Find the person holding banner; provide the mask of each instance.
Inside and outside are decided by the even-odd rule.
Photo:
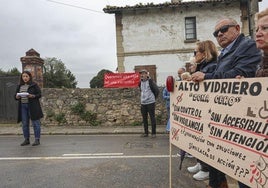
[[[211,73],[215,70],[217,63],[218,51],[216,46],[212,41],[208,40],[205,41],[198,42],[197,41],[196,46],[194,53],[196,68],[195,72],[200,71],[204,73]],[[187,168],[188,172],[193,173],[194,173],[193,178],[200,181],[205,180],[209,178],[209,165],[198,159],[197,160],[197,164],[193,166]]]
[[[181,79],[184,81],[189,81],[191,79],[191,75],[190,72],[185,72],[181,75]]]
[[[258,64],[261,60],[261,55],[260,51],[256,47],[255,41],[251,39],[244,36],[244,34],[240,33],[240,25],[234,20],[230,18],[226,18],[228,19],[223,19],[218,22],[216,26],[213,34],[216,38],[219,44],[222,48],[220,56],[218,58],[218,63],[216,69],[211,73],[204,73],[200,71],[197,72],[192,75],[192,80],[198,82],[209,79],[215,79],[234,78],[239,75],[249,78],[250,77],[255,77],[255,75]]]
[[[149,77],[149,74],[147,70],[144,69],[140,71],[140,73],[141,81],[139,85],[141,93],[141,112],[143,120],[144,130],[144,134],[140,135],[143,137],[148,137],[149,132],[148,129],[148,114],[149,114],[151,122],[152,130],[152,138],[155,138],[156,136],[156,127],[155,108],[155,102],[157,97],[159,93],[159,90],[157,86],[153,80]]]
[[[260,12],[255,15],[255,24],[257,29],[256,30],[256,34],[255,39],[256,37],[256,42],[257,48],[261,49],[263,52],[262,62],[261,63],[259,68],[256,73],[256,77],[268,77],[268,8]]]
[[[255,16],[256,33],[255,36],[257,48],[261,49],[263,51],[263,55],[261,64],[260,64],[258,69],[256,73],[256,77],[268,77],[268,9],[265,9],[265,10],[258,13]],[[250,187],[246,185],[241,182],[238,182],[239,186],[239,188],[248,188]],[[240,75],[236,77],[238,78],[242,78],[242,76]]]
[[[260,12],[255,15],[256,34],[255,36],[257,48],[262,50],[263,52],[262,62],[261,63],[256,73],[256,77],[268,77],[268,8],[263,11]],[[238,182],[239,186],[239,188],[248,188],[250,187],[246,185],[241,182]],[[239,79],[242,76],[238,76]]]
[[[216,23],[215,30],[213,34],[216,39],[218,43],[222,48],[220,56],[218,57],[216,69],[211,73],[204,73],[200,71],[192,74],[192,81],[198,82],[209,79],[214,79],[235,78],[240,75],[246,77],[254,77],[257,69],[258,64],[261,60],[261,53],[259,49],[257,49],[255,41],[251,39],[244,36],[244,34],[240,33],[240,26],[234,19],[230,18],[225,18],[220,20]],[[228,188],[227,180],[224,173],[210,166],[209,171],[209,188]]]

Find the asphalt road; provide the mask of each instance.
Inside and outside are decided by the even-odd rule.
[[[22,136],[0,136],[0,186],[4,188],[88,188],[101,188],[105,187],[114,188],[169,188],[169,159],[170,161],[168,135],[158,135],[156,139],[149,138],[142,138],[138,135],[86,135],[82,136],[78,135],[44,136],[41,139],[41,145],[36,147],[30,145],[23,147],[19,144],[23,141]],[[178,169],[179,162],[180,158],[176,156],[178,149],[172,146],[172,152],[173,156],[171,159],[172,165],[171,170],[172,187],[187,188],[202,188],[206,187],[207,182],[199,181],[194,181],[191,174],[186,171],[186,167],[196,164],[194,159],[185,158],[182,170]]]

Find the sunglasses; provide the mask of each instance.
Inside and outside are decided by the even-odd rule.
[[[213,32],[214,37],[218,37],[218,33],[220,32],[223,33],[227,32],[230,27],[234,27],[237,25],[225,25],[223,26],[219,29]]]

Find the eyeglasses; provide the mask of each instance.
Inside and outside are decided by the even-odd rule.
[[[263,31],[267,32],[268,30],[268,25],[264,25],[266,26],[261,26],[257,27],[256,32],[256,33],[261,30],[262,31]]]
[[[227,32],[230,27],[233,27],[237,25],[225,25],[223,26],[219,29],[213,32],[214,37],[218,37],[218,33],[220,32],[223,33]]]

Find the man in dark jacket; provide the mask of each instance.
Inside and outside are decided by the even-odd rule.
[[[144,130],[144,134],[142,134],[142,137],[148,137],[149,132],[148,131],[148,112],[150,117],[152,129],[152,138],[155,138],[156,136],[156,128],[155,109],[155,102],[157,97],[159,93],[158,87],[157,86],[149,76],[148,71],[144,69],[140,71],[141,80],[140,84],[141,96],[141,112],[143,120]]]
[[[214,79],[235,78],[238,76],[251,77],[255,77],[255,71],[256,73],[258,63],[261,61],[261,52],[256,47],[254,40],[247,38],[242,34],[240,32],[240,27],[236,21],[230,18],[226,18],[221,20],[216,24],[214,33],[213,34],[216,38],[219,45],[223,48],[219,57],[218,58],[218,62],[215,71],[211,73],[207,73],[197,72],[192,75],[192,80],[197,82],[202,81],[205,79]],[[229,188],[226,180],[225,174],[216,169],[211,167],[209,171],[209,188]]]
[[[245,37],[244,34],[240,34],[240,27],[235,20],[229,19],[224,19],[217,23],[215,28],[215,32],[213,33],[217,40],[219,45],[223,48],[220,55],[218,59],[218,63],[215,71],[211,73],[207,73],[197,72],[192,75],[192,81],[201,81],[205,79],[215,79],[234,78],[238,75],[246,77],[255,77],[255,73],[257,68],[257,66],[261,59],[261,53],[256,47],[254,40]]]

